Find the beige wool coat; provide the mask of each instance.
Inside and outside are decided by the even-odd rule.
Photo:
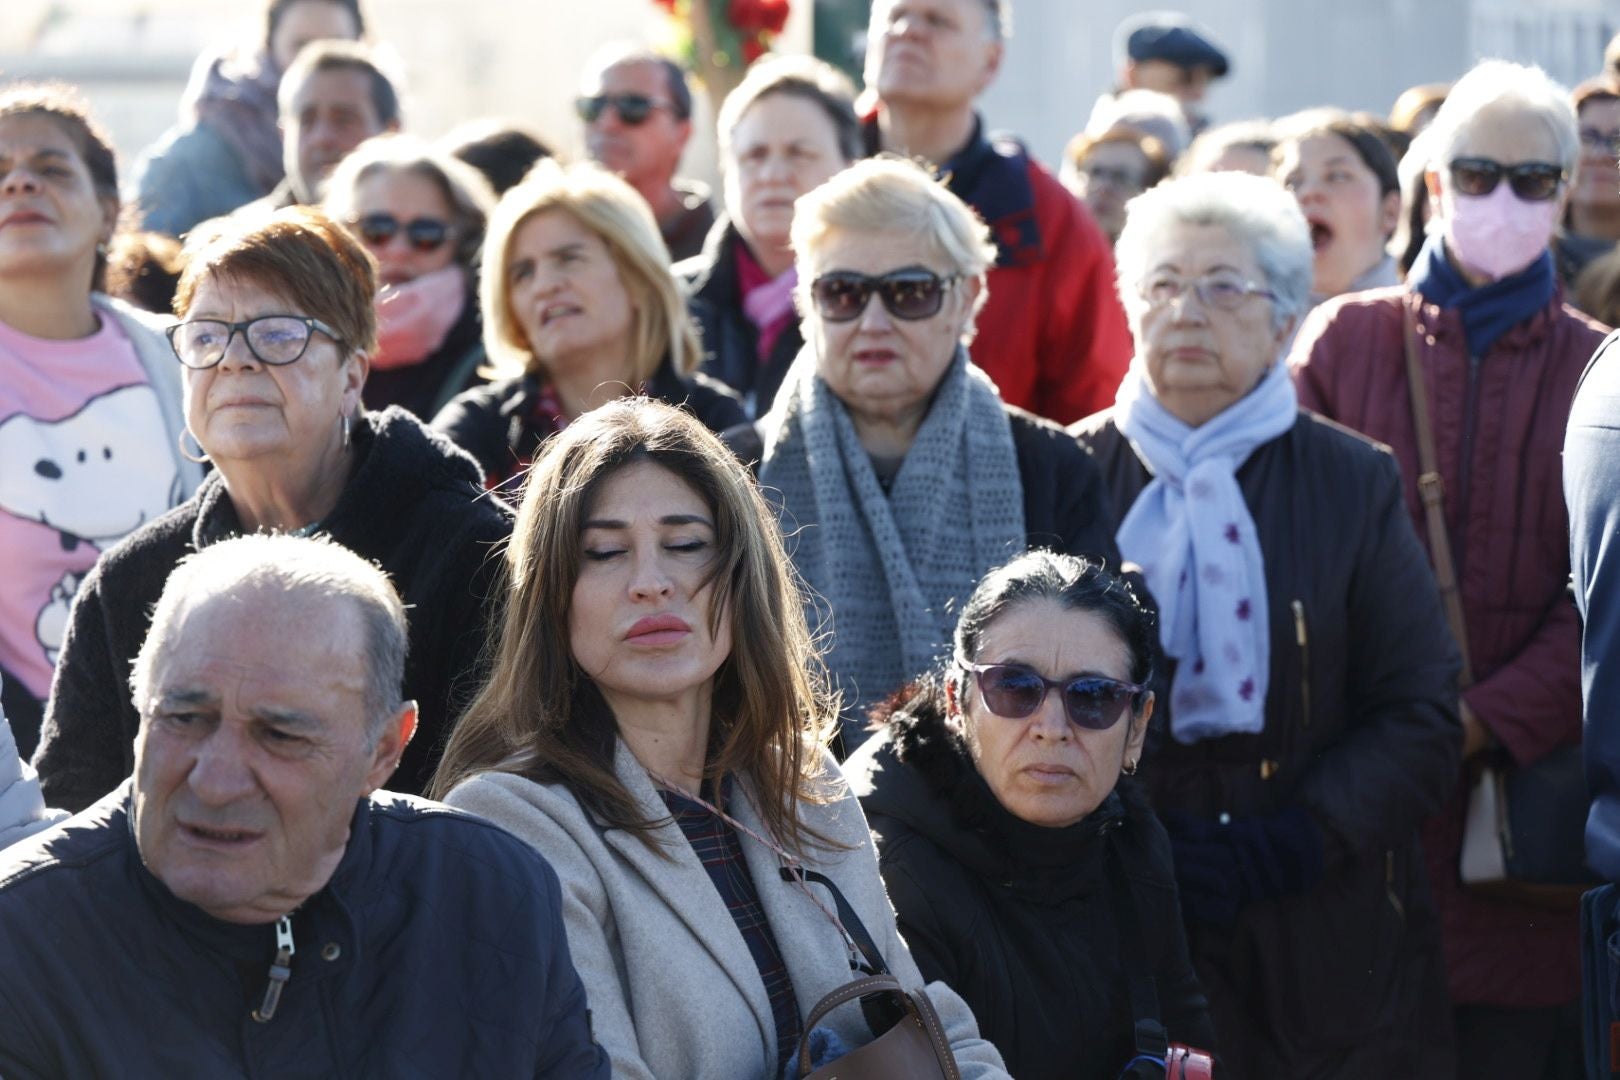
[[[560,784],[542,785],[507,773],[486,773],[456,786],[445,801],[497,823],[533,846],[552,863],[562,883],[564,916],[570,950],[585,986],[596,1038],[610,1056],[617,1080],[775,1080],[776,1037],[768,995],[748,948],[705,869],[669,814],[643,767],[620,740],[614,770],[647,817],[666,821],[656,834],[671,857],[662,856],[624,830],[606,829]],[[811,850],[804,865],[834,880],[866,926],[895,976],[911,990],[925,984],[902,938],[880,877],[874,846],[862,811],[829,754],[823,764],[837,799],[827,805],[803,804],[802,820],[822,835],[848,846],[838,851]],[[781,880],[779,857],[739,831],[744,856],[793,985],[803,1021],[819,998],[852,980],[848,949],[829,917],[798,886]],[[927,987],[966,1080],[1007,1077],[999,1051],[980,1037],[972,1012],[942,981]],[[857,1004],[850,1002],[824,1020],[849,1047],[860,1046],[873,1038]],[[727,812],[757,832],[765,832],[749,798],[734,798]],[[823,887],[809,886],[823,904],[833,906]]]

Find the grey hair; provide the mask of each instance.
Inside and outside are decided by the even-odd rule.
[[[1158,242],[1173,228],[1181,226],[1219,226],[1249,245],[1269,289],[1276,295],[1272,305],[1274,328],[1281,329],[1289,319],[1302,315],[1307,310],[1313,275],[1313,251],[1308,226],[1295,198],[1275,180],[1243,173],[1220,172],[1170,179],[1128,202],[1126,221],[1115,250],[1120,296],[1135,327],[1148,306],[1138,287],[1153,266]]]
[[[890,154],[857,162],[797,200],[791,230],[791,245],[801,271],[796,291],[800,311],[811,312],[809,289],[819,267],[819,249],[834,230],[857,232],[884,231],[920,236],[954,274],[981,282],[974,308],[975,316],[987,297],[982,279],[997,257],[988,228],[972,209],[919,163]]]
[[[991,34],[998,41],[1008,41],[1013,34],[1012,0],[983,0],[988,14],[987,24]]]
[[[1572,175],[1581,150],[1577,120],[1568,91],[1540,68],[1492,58],[1478,64],[1454,84],[1429,127],[1423,131],[1408,152],[1408,157],[1415,155],[1414,166],[1403,165],[1403,174],[1416,165],[1437,169],[1447,165],[1481,113],[1501,104],[1522,109],[1542,119],[1555,140],[1559,165]]]
[[[367,678],[365,696],[367,745],[373,748],[403,703],[402,686],[408,639],[404,606],[383,570],[343,546],[326,539],[255,533],[219,542],[181,560],[168,578],[153,611],[150,627],[132,669],[129,684],[137,709],[144,714],[156,660],[185,614],[192,608],[216,597],[244,593],[267,593],[278,596],[300,595],[322,601],[345,601],[356,607],[364,625]]]
[[[1165,147],[1172,161],[1186,151],[1193,136],[1181,103],[1171,95],[1157,91],[1139,88],[1122,91],[1112,97],[1099,100],[1088,120],[1085,130],[1088,135],[1099,136],[1116,127],[1130,127],[1157,138]]]

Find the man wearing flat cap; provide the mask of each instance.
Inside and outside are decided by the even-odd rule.
[[[166,584],[130,680],[141,719],[132,778],[84,812],[0,852],[0,1074],[11,1080],[41,1077],[608,1077],[609,1063],[592,1039],[584,992],[569,956],[556,874],[534,851],[492,825],[425,800],[380,791],[415,729],[415,706],[400,694],[406,639],[404,608],[383,573],[344,548],[321,540],[255,534],[215,544],[181,563]]]
[[[1179,11],[1153,11],[1130,17],[1115,32],[1114,54],[1120,90],[1145,89],[1167,94],[1179,100],[1194,135],[1209,123],[1199,108],[1212,80],[1226,76],[1230,67],[1226,53],[1214,43],[1213,35],[1204,27]]]

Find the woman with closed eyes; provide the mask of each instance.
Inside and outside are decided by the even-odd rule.
[[[591,1003],[594,1032],[621,1080],[777,1080],[807,1033],[813,1067],[873,1040],[859,1004],[845,1003],[806,1033],[815,1003],[855,978],[831,886],[844,896],[900,983],[928,995],[964,1079],[1006,1078],[1000,1058],[956,993],[938,981],[927,987],[895,925],[864,816],[824,745],[833,717],[781,537],[759,490],[740,463],[691,415],[662,403],[637,399],[609,403],[573,422],[541,451],[505,561],[511,589],[490,680],[449,742],[434,788],[447,802],[496,822],[545,854],[561,881],[569,949]]]
[[[685,407],[712,430],[720,431],[747,419],[739,399],[728,387],[695,371],[702,355],[657,225],[645,201],[626,182],[592,164],[563,167],[545,160],[522,182],[503,195],[491,219],[483,259],[480,288],[485,341],[493,383],[465,392],[445,405],[432,424],[479,460],[491,488],[521,476],[545,440],[594,408],[624,395],[643,394]]]
[[[1155,700],[1151,689],[1159,649],[1151,608],[1134,587],[1095,562],[1034,550],[991,572],[969,598],[955,629],[953,658],[896,698],[876,735],[844,764],[875,833],[883,875],[904,936],[926,978],[940,978],[962,995],[1019,1080],[1114,1080],[1137,1053],[1136,1022],[1157,1019],[1172,1042],[1211,1050],[1214,1037],[1207,1006],[1187,954],[1167,836],[1134,779]],[[1150,977],[1160,1009],[1151,1019],[1132,1012],[1131,976]]]
[[[426,422],[454,396],[484,381],[480,373],[485,361],[477,293],[477,263],[488,216],[496,198],[487,181],[473,168],[411,136],[384,135],[365,141],[342,161],[327,184],[324,211],[346,226],[377,260],[380,290],[377,297],[378,349],[362,394],[367,409],[398,405]]]

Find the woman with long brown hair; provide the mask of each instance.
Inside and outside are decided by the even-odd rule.
[[[832,893],[818,881],[831,880],[875,938],[889,968],[911,990],[924,982],[895,926],[864,817],[824,746],[835,711],[822,697],[812,640],[774,519],[742,465],[695,418],[667,405],[639,399],[605,405],[581,417],[547,443],[531,477],[507,560],[510,590],[491,677],[450,741],[434,786],[446,801],[499,823],[543,852],[562,878],[570,952],[591,997],[595,1031],[620,1077],[778,1077],[798,1042],[810,1006],[854,977]],[[1003,1076],[1001,1061],[955,993],[938,983],[928,989],[965,1077]],[[829,1014],[819,1040],[825,1058],[872,1039],[858,1007],[845,1005]]]

